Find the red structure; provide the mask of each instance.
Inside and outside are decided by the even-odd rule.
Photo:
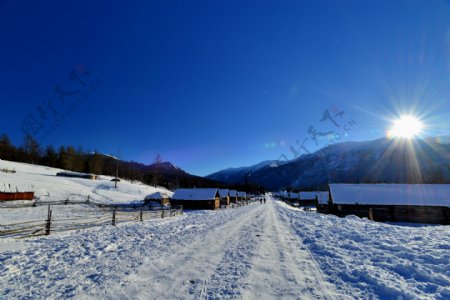
[[[0,186],[0,201],[4,201],[25,200],[33,200],[34,196],[34,191],[32,191],[32,187],[28,186],[13,187],[9,184],[4,184]]]

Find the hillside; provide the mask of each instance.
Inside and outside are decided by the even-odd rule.
[[[376,182],[397,183],[445,183],[450,182],[450,145],[447,138],[429,138],[425,140],[398,140],[380,139],[364,142],[348,142],[331,145],[312,154],[304,155],[293,161],[269,165],[252,172],[250,168],[236,171],[226,170],[207,176],[207,178],[218,178],[217,174],[228,173],[219,179],[226,183],[235,183],[236,179],[243,183],[245,172],[251,172],[251,182],[263,185],[266,189],[303,188],[323,188],[329,183],[372,183]]]
[[[109,176],[99,176],[97,180],[63,177],[56,176],[57,173],[65,170],[37,165],[0,160],[0,169],[16,170],[16,173],[8,173],[0,172],[0,182],[13,186],[24,185],[33,186],[35,192],[35,196],[41,201],[82,200],[90,199],[91,201],[107,203],[115,203],[137,201],[143,200],[145,196],[157,192],[165,192],[171,194],[167,189],[160,187],[154,187],[138,182],[134,182],[123,180],[118,183],[117,190],[114,186],[113,177]]]

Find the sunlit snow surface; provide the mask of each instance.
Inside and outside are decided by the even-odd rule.
[[[404,224],[400,225],[379,223],[352,216],[341,218],[329,215],[305,213],[279,207],[281,219],[292,224],[292,228],[300,237],[303,243],[299,247],[309,249],[327,277],[338,289],[356,298],[369,299],[450,299],[450,226],[422,226],[415,224]]]

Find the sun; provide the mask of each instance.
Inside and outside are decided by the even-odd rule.
[[[420,119],[414,116],[410,115],[405,115],[394,121],[391,128],[388,133],[388,137],[404,138],[411,139],[416,137],[421,134],[424,125]]]

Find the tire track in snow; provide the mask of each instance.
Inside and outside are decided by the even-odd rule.
[[[219,288],[225,282],[214,275],[220,272],[226,272],[227,265],[233,260],[235,276],[228,280],[239,277],[239,273],[244,275],[248,265],[244,261],[251,251],[247,251],[250,243],[241,243],[250,236],[252,228],[258,228],[262,218],[258,218],[264,211],[263,207],[257,204],[253,204],[249,207],[238,209],[242,211],[237,218],[231,219],[217,227],[203,231],[192,237],[189,243],[171,245],[169,253],[159,259],[149,258],[143,262],[140,272],[127,278],[128,286],[110,289],[106,294],[106,298],[141,299],[200,299],[206,296],[208,299],[213,292],[228,294],[228,292]],[[239,287],[230,282],[228,286],[231,292],[239,294]]]
[[[259,211],[263,210],[260,214],[255,216],[252,222],[242,227],[241,228],[237,237],[227,243],[224,256],[211,277],[208,281],[208,284],[204,299],[238,298],[241,296],[243,281],[251,269],[251,262],[256,248],[259,242],[259,238],[261,235],[261,229],[265,223],[267,211],[264,205]]]
[[[337,299],[341,298],[330,283],[326,282],[319,268],[315,263],[310,253],[302,249],[300,240],[294,235],[290,228],[283,223],[275,207],[274,201],[269,201],[267,217],[262,233],[261,240],[254,258],[252,262],[252,269],[249,276],[246,280],[247,284],[243,288],[243,299],[277,299],[281,298],[286,299]]]

